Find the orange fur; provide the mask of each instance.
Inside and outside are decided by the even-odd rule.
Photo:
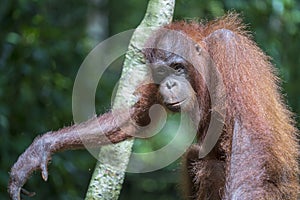
[[[237,14],[229,14],[224,17],[208,23],[182,22],[176,22],[166,27],[169,29],[181,31],[197,43],[208,52],[221,74],[225,85],[226,101],[226,122],[224,131],[214,151],[208,157],[198,161],[184,161],[188,174],[192,177],[192,184],[194,189],[188,189],[188,195],[196,199],[214,199],[208,195],[214,195],[203,190],[215,190],[211,183],[220,181],[226,177],[226,182],[217,189],[220,193],[218,198],[227,199],[247,199],[297,199],[299,191],[298,174],[298,144],[296,138],[298,131],[295,127],[293,116],[284,103],[279,86],[280,82],[272,65],[269,57],[262,52],[253,41],[251,36],[245,28]],[[224,151],[227,158],[224,164],[224,177],[213,175],[213,178],[221,180],[211,180],[210,174],[215,172],[211,169],[212,165],[222,171],[218,163],[216,154]],[[234,121],[238,121],[240,132],[234,133]],[[225,30],[227,34],[225,39],[217,30]],[[233,138],[238,142],[231,146]],[[251,145],[243,144],[243,141],[249,141]],[[241,145],[236,148],[235,144]],[[237,162],[232,163],[233,159]]]

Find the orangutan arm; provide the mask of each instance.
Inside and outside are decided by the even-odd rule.
[[[52,154],[61,151],[71,149],[77,149],[87,147],[98,147],[109,144],[120,142],[132,137],[138,129],[138,127],[150,123],[150,119],[148,115],[148,109],[155,103],[156,86],[150,84],[142,87],[139,93],[140,99],[132,108],[112,111],[91,119],[86,122],[68,127],[62,129],[54,132],[49,132],[36,138],[33,142],[18,159],[11,169],[8,190],[10,196],[12,200],[20,200],[20,191],[26,195],[31,196],[35,193],[31,193],[22,188],[34,170],[41,170],[42,178],[46,181],[48,177],[48,173],[47,166]]]

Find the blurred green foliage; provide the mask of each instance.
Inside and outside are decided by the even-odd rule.
[[[90,37],[87,33],[87,20],[92,8],[104,16],[108,26],[103,27],[108,34],[104,37],[136,27],[143,17],[147,4],[147,0],[129,0],[125,1],[109,0],[84,0],[70,1],[46,0],[42,1],[34,0],[2,0],[0,8],[0,132],[0,161],[0,199],[8,199],[6,189],[10,168],[17,158],[38,134],[70,125],[72,121],[72,89],[76,74],[84,58],[93,47],[90,42]],[[288,94],[287,101],[294,112],[300,114],[300,71],[298,66],[300,62],[299,50],[300,46],[300,2],[296,0],[256,0],[252,1],[242,0],[213,1],[195,0],[177,0],[174,19],[212,19],[234,10],[241,13],[259,46],[269,55],[273,58],[273,62],[279,70],[279,74],[283,80],[283,92]],[[26,186],[29,190],[37,191],[37,196],[31,199],[83,199],[96,160],[86,151],[80,150],[60,153],[54,156],[49,169],[50,173],[49,181],[45,184],[41,179],[39,173],[35,173]],[[161,170],[145,174],[127,174],[120,199],[173,199],[178,198],[179,163],[177,162]],[[121,68],[121,61],[116,61],[105,73],[99,84],[101,86],[96,96],[97,112],[101,113],[109,109],[112,92],[120,74]],[[137,149],[143,151],[143,146],[136,144]],[[97,1],[97,7],[93,7]]]

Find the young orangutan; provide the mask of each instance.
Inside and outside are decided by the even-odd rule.
[[[187,199],[220,200],[252,200],[257,199],[276,200],[297,200],[299,191],[298,174],[298,146],[296,138],[297,130],[294,125],[292,115],[285,105],[278,86],[279,80],[274,73],[274,69],[268,58],[255,44],[237,15],[230,14],[222,18],[208,23],[184,22],[176,22],[165,27],[166,29],[179,32],[180,37],[172,34],[168,35],[165,31],[157,31],[146,43],[151,46],[144,49],[145,58],[151,70],[154,83],[143,88],[139,94],[140,100],[131,110],[134,120],[139,124],[145,125],[149,122],[147,113],[152,104],[158,102],[173,112],[187,111],[200,122],[198,124],[197,143],[188,149],[183,159],[184,192]],[[128,123],[129,119],[121,114],[118,120],[111,113],[107,113],[94,120],[52,133],[48,133],[36,139],[33,143],[19,158],[11,170],[11,177],[9,185],[9,192],[13,200],[19,200],[19,192],[33,170],[41,169],[43,178],[47,180],[47,164],[51,154],[60,150],[83,147],[80,135],[84,136],[90,145],[103,145],[107,144],[101,138],[105,135],[114,143],[124,140],[138,130],[134,124]],[[212,111],[217,108],[221,109],[225,112],[224,121],[224,126],[215,146],[205,156],[201,157],[206,137],[210,137],[208,130],[212,119]],[[220,74],[223,86],[218,88],[219,80],[215,80],[212,71],[213,67]],[[104,130],[101,134],[93,129],[93,121],[99,122]],[[219,94],[226,94],[219,99],[213,106],[212,99]],[[214,91],[208,87],[212,83]],[[192,41],[192,46],[188,41]]]

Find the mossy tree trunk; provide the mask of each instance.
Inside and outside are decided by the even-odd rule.
[[[135,98],[133,94],[136,89],[148,76],[148,70],[143,61],[143,57],[137,47],[141,47],[145,41],[145,40],[151,33],[151,29],[143,29],[143,31],[138,31],[139,28],[156,27],[162,26],[171,22],[174,10],[175,0],[149,0],[148,7],[144,18],[133,35],[131,39],[125,59],[119,86],[114,103],[113,110],[123,105],[132,106]],[[87,200],[111,199],[110,200],[118,199],[122,186],[133,143],[133,140],[129,140],[118,144],[106,146],[101,148],[96,166],[85,198]]]

